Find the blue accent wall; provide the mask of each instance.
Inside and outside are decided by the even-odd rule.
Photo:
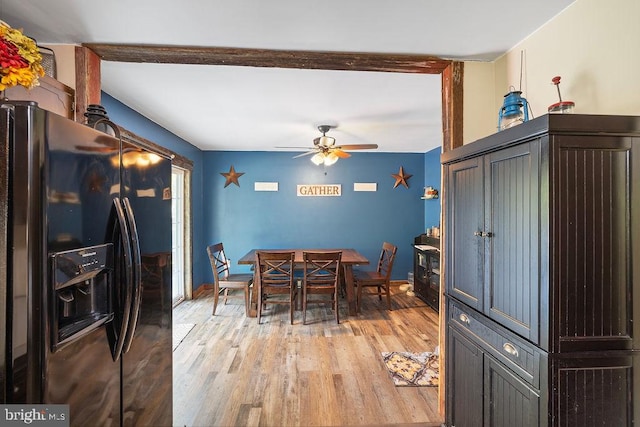
[[[319,248],[347,247],[357,249],[375,265],[380,254],[382,242],[388,241],[398,246],[398,252],[393,271],[393,279],[404,279],[412,268],[412,239],[422,232],[423,216],[422,185],[424,173],[424,154],[412,154],[353,152],[351,157],[328,167],[314,165],[308,158],[291,158],[298,153],[280,152],[204,152],[204,211],[213,213],[205,225],[204,233],[208,241],[223,241],[229,258],[237,260],[250,248],[312,247]],[[300,197],[296,195],[297,184],[341,184],[342,197]],[[234,184],[224,187],[225,179],[220,173],[229,171],[232,164],[237,172],[245,172],[239,179],[240,187]],[[254,182],[278,182],[278,192],[254,192]],[[397,174],[402,165],[406,174],[414,175],[408,179],[409,189],[401,185],[394,189],[395,179],[391,174]],[[377,192],[355,192],[353,188],[356,183],[377,183]]]
[[[138,135],[167,148],[193,161],[192,187],[193,241],[193,288],[213,280],[205,249],[208,244],[222,241],[236,271],[250,271],[234,263],[251,248],[315,247],[319,248],[352,247],[363,253],[375,267],[384,240],[399,246],[393,273],[393,280],[405,279],[412,268],[412,245],[414,237],[439,222],[439,200],[421,200],[424,187],[430,185],[440,189],[440,147],[427,153],[399,153],[353,152],[349,159],[342,159],[330,167],[316,166],[306,157],[293,159],[293,152],[248,152],[202,151],[133,110],[104,92],[101,100],[111,120]],[[341,184],[341,197],[297,197],[296,189],[297,184]],[[225,179],[220,173],[229,171],[231,165],[240,173],[239,186],[232,184],[224,188]],[[263,192],[254,190],[254,182],[278,182],[279,192]],[[408,179],[409,188],[400,185],[394,189],[395,177],[401,167],[413,177]],[[377,183],[376,192],[355,192],[352,186],[356,183]]]
[[[424,187],[432,186],[440,192],[441,190],[441,165],[440,161],[441,151],[441,146],[424,154],[424,165],[425,169],[424,174]],[[426,229],[435,226],[440,226],[441,198],[433,199],[424,200],[424,228],[421,233],[425,233]]]

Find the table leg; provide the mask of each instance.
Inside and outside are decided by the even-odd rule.
[[[247,315],[248,317],[257,318],[257,310],[258,288],[258,276],[257,269],[254,269],[254,275],[253,284],[251,288],[250,300],[250,304],[249,309]]]
[[[356,316],[356,295],[354,286],[353,271],[352,265],[348,264],[343,264],[344,276],[346,291],[346,295],[348,306],[348,312],[350,316]]]

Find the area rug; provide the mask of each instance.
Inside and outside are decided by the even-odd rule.
[[[393,381],[396,386],[438,386],[439,382],[439,362],[437,353],[427,352],[421,353],[399,352],[381,352],[383,361],[390,374]]]
[[[177,324],[173,325],[173,351],[177,350],[176,349],[194,327],[196,325],[190,323],[186,324]]]

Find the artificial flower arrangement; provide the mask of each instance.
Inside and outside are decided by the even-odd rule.
[[[34,40],[26,36],[19,30],[12,28],[4,22],[0,20],[0,92],[17,85],[21,85],[28,89],[32,88],[39,85],[38,78],[44,75],[45,71],[41,64],[42,58],[36,43]]]

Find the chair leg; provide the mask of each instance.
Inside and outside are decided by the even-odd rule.
[[[383,291],[382,293],[383,287],[380,285],[377,286],[377,291],[379,299],[379,301],[383,301],[382,300]]]
[[[296,294],[294,291],[293,286],[290,290],[290,303],[289,301],[290,309],[290,324],[293,325],[293,321],[295,308],[295,298]]]
[[[249,317],[250,298],[249,289],[249,285],[248,285],[244,287],[244,292],[245,312],[245,316]]]
[[[388,310],[392,311],[391,304],[390,285],[388,282],[385,286],[386,290],[386,296],[387,300]]]
[[[336,289],[334,293],[334,298],[333,303],[335,311],[335,315],[336,323],[338,324],[340,323],[339,319],[339,315],[338,296],[338,289]]]
[[[307,299],[307,290],[303,283],[302,292],[302,303],[303,321],[303,325],[307,324],[306,323],[306,319]]]
[[[228,297],[228,288],[225,288],[224,291],[224,305],[228,304],[227,303]]]
[[[358,313],[360,312],[360,308],[362,295],[362,285],[357,285],[356,300],[356,313]]]
[[[259,288],[258,293],[258,298],[257,305],[258,303],[257,312],[257,319],[259,325],[261,322],[261,317],[263,305],[262,296],[262,292],[261,288]]]
[[[214,301],[212,315],[216,315],[215,314],[218,303],[219,297],[219,288],[217,284],[214,284]]]

